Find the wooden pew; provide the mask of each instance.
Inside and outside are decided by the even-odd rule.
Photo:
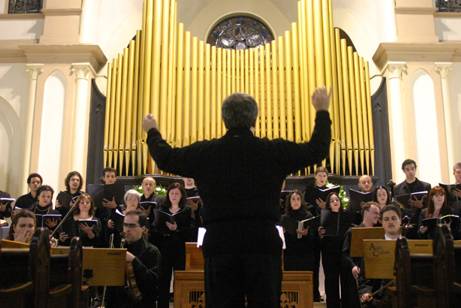
[[[2,248],[1,259],[8,257],[8,252],[14,252],[17,254],[22,250],[22,256],[18,258],[17,255],[11,262],[3,263],[8,265],[7,271],[10,271],[10,275],[6,275],[1,277],[7,277],[8,281],[15,283],[18,277],[29,276],[32,290],[30,296],[30,303],[26,305],[27,307],[46,308],[63,307],[76,308],[80,307],[80,303],[86,308],[88,301],[88,292],[84,292],[83,301],[81,300],[82,296],[81,282],[82,276],[82,252],[81,241],[77,238],[72,239],[71,246],[67,248],[66,253],[50,254],[50,247],[47,230],[37,230],[30,245],[13,241],[3,240],[1,242]],[[30,250],[30,257],[25,261],[24,254]],[[11,297],[11,290],[2,290]],[[19,271],[15,267],[11,268],[11,264],[16,264]]]
[[[204,268],[204,260],[201,248],[197,248],[196,243],[186,243],[186,267],[185,271],[175,271],[174,278],[174,308],[191,307],[205,307]],[[313,281],[312,272],[308,271],[283,271],[282,286],[280,301],[282,307],[305,308],[313,308]]]
[[[37,274],[32,275],[31,268],[39,269],[40,264],[31,264],[39,261],[36,257],[37,244],[35,241],[39,238],[35,238],[31,245],[22,245],[23,247],[12,248],[0,244],[0,307],[15,307],[20,308],[32,306],[33,298],[33,283],[32,276],[36,276]]]

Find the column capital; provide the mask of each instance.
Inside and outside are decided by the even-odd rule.
[[[44,64],[26,64],[26,72],[29,73],[31,80],[37,80],[39,75],[43,72],[43,68]]]
[[[407,66],[406,62],[388,62],[385,67],[384,70],[385,76],[389,79],[396,79],[394,78],[402,79],[404,74],[406,75],[407,73]]]
[[[72,74],[74,74],[76,79],[78,80],[85,79],[83,80],[88,80],[94,76],[96,75],[96,73],[90,63],[72,63],[70,69]]]
[[[447,79],[448,77],[449,72],[453,69],[453,63],[451,62],[436,62],[435,65],[435,71],[440,75],[442,79]]]

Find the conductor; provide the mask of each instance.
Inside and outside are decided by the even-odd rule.
[[[281,258],[282,244],[274,224],[280,220],[279,201],[282,184],[287,175],[313,164],[320,163],[327,155],[331,138],[331,123],[328,111],[330,97],[325,88],[320,88],[315,90],[312,96],[312,105],[316,111],[315,126],[309,142],[297,143],[280,139],[272,140],[258,138],[254,134],[259,107],[253,97],[242,93],[235,93],[226,98],[222,105],[222,117],[227,131],[223,137],[207,141],[203,141],[179,148],[173,148],[164,140],[152,115],[148,114],[143,121],[143,129],[148,133],[147,142],[150,153],[160,169],[167,172],[195,179],[204,205],[203,218],[206,231],[203,246],[205,261],[205,280],[206,304],[207,308],[244,307],[246,298],[248,307],[279,307],[281,283]]]

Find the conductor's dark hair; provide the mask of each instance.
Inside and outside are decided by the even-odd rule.
[[[222,107],[222,117],[225,125],[227,129],[240,128],[248,128],[255,127],[256,121],[258,114],[258,107],[256,102],[254,98],[248,94],[242,93],[233,93],[224,100]]]
[[[405,159],[402,164],[401,169],[404,170],[405,166],[413,164],[415,167],[416,169],[417,167],[417,166],[416,162],[412,159]]]
[[[133,210],[129,211],[125,214],[125,218],[127,216],[133,215],[131,216],[138,216],[138,222],[141,227],[146,227],[148,224],[148,219],[146,214],[142,210],[138,209],[137,210]]]
[[[400,208],[392,204],[390,204],[383,207],[380,214],[381,218],[382,219],[385,212],[392,211],[394,211],[401,220],[402,216],[401,218],[401,212]]]
[[[30,184],[32,180],[32,178],[35,178],[36,177],[40,179],[40,183],[43,183],[43,180],[41,175],[37,173],[31,173],[27,178],[27,184]]]
[[[67,191],[70,192],[70,181],[73,176],[78,176],[80,180],[80,183],[78,188],[77,191],[80,191],[83,185],[83,178],[81,174],[77,171],[72,171],[68,173],[65,179],[65,186]]]

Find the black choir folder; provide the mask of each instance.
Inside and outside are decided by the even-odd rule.
[[[424,226],[428,227],[428,231],[431,232],[434,230],[438,223],[446,224],[450,225],[450,227],[452,230],[458,227],[460,222],[460,217],[457,215],[452,214],[448,214],[443,216],[439,218],[427,218],[422,220],[421,223]]]
[[[349,190],[350,202],[350,209],[356,211],[361,211],[361,208],[362,204],[373,200],[373,193],[371,192],[362,192],[358,190],[351,189]]]
[[[412,199],[421,200],[427,196],[428,192],[426,191],[417,191],[419,192],[414,192],[410,194],[403,194],[395,196],[396,200],[405,207],[410,207],[409,201]]]
[[[139,203],[141,207],[145,210],[148,210],[150,208],[155,208],[157,206],[157,202],[155,201],[142,201]]]
[[[311,217],[300,221],[298,221],[298,225],[297,229],[300,231],[301,231],[310,227],[312,227],[316,229],[318,229],[320,219],[320,215],[318,216]],[[298,232],[297,237],[299,240],[302,236]]]
[[[37,226],[43,227],[47,227],[47,222],[49,222],[55,220],[58,224],[62,217],[62,215],[61,214],[55,213],[50,213],[48,214],[35,214],[37,222]]]
[[[98,221],[99,220],[93,219],[79,219],[78,221],[79,225],[87,225],[89,227],[93,228],[97,225]]]
[[[327,197],[330,193],[334,192],[337,194],[339,194],[340,188],[340,186],[336,185],[338,186],[328,187],[324,189],[323,189],[316,187],[315,188],[313,194],[314,200],[321,198],[323,201],[326,201]]]
[[[168,211],[159,210],[158,212],[158,216],[160,223],[168,222],[172,223],[172,224],[176,222],[175,216],[184,211],[184,209],[180,209],[180,210],[173,214]]]

